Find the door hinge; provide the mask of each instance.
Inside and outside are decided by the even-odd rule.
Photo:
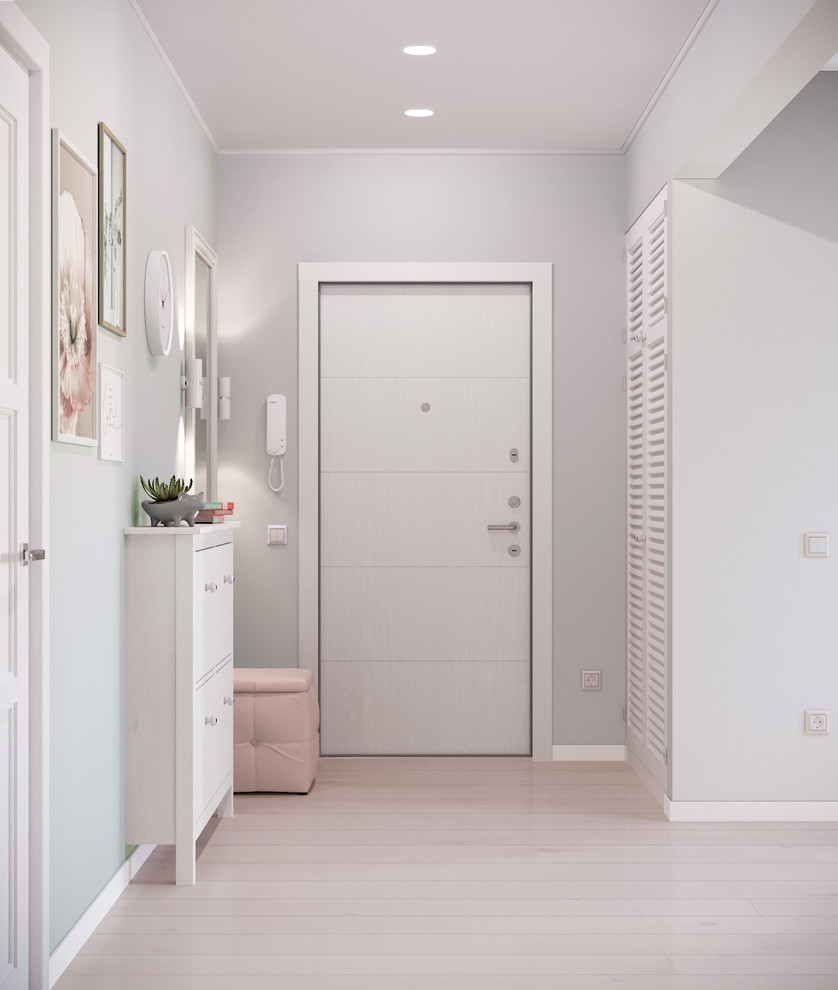
[[[623,342],[624,344],[628,342],[628,332],[627,328],[624,327],[622,332],[623,336]]]
[[[623,375],[622,382],[622,388],[625,393],[627,390],[627,377]]]
[[[625,723],[626,721],[626,706],[624,705],[622,709],[622,718]]]
[[[668,766],[668,747],[664,749],[664,755],[663,753],[664,760],[664,764]]]
[[[627,261],[627,251],[624,245],[622,253],[622,259],[625,264]]]

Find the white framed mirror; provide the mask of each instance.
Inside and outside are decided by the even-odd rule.
[[[193,492],[204,492],[205,501],[217,500],[217,424],[218,412],[217,389],[217,254],[203,236],[192,226],[188,226],[185,238],[184,321],[185,326],[184,359],[196,358],[202,361],[203,391],[202,409],[193,409],[183,406],[186,461],[186,475],[194,479]]]

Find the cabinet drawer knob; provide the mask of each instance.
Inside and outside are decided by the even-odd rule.
[[[205,583],[205,591],[212,593],[216,593],[218,585],[214,582]]]
[[[233,706],[235,702],[235,698],[232,696],[224,696],[224,704],[226,705]]]
[[[205,716],[205,725],[215,726],[218,721],[218,717],[214,716]]]
[[[228,583],[231,585],[235,582],[235,578],[233,574],[226,574],[223,579],[224,583]]]

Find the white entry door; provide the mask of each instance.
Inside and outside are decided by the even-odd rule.
[[[531,749],[530,574],[530,381],[531,285],[323,284],[320,288],[320,688],[322,753],[332,755],[529,754]]]
[[[0,48],[0,850],[0,899],[0,989],[23,990],[28,986],[28,652],[28,568],[23,566],[21,548],[28,534],[29,422],[28,304],[29,77],[4,48]]]

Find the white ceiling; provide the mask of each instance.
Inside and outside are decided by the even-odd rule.
[[[234,0],[134,0],[164,50],[220,150],[377,149],[492,149],[574,151],[621,150],[699,21],[709,0]],[[421,58],[403,55],[402,48],[410,44],[436,45],[437,55]],[[431,107],[434,117],[411,120],[402,114],[410,107]]]

